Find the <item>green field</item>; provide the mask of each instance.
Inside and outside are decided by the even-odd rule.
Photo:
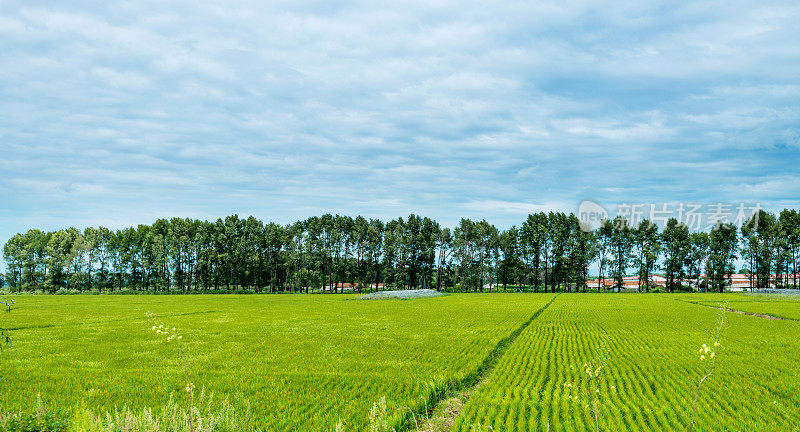
[[[46,406],[71,406],[82,404],[104,410],[125,405],[135,408],[163,404],[173,392],[179,398],[185,385],[174,347],[153,334],[144,313],[152,310],[168,326],[176,326],[186,342],[196,385],[236,400],[248,400],[257,425],[269,431],[298,430],[331,430],[340,418],[354,430],[363,429],[371,405],[385,395],[391,412],[400,406],[419,406],[432,384],[462,381],[475,371],[496,344],[528,319],[553,296],[508,295],[498,296],[450,296],[414,301],[357,301],[349,296],[29,296],[17,297],[14,312],[0,315],[5,327],[13,327],[14,348],[3,352],[0,362],[4,378],[0,383],[0,402],[4,408],[32,407],[39,392]]]
[[[488,380],[470,399],[457,425],[459,431],[469,431],[473,423],[492,425],[495,430],[544,430],[548,422],[554,431],[584,431],[594,429],[594,416],[588,405],[588,386],[583,364],[593,360],[595,349],[605,331],[609,350],[605,379],[601,382],[598,403],[601,430],[626,431],[682,431],[687,429],[701,362],[697,353],[703,343],[710,343],[709,330],[714,327],[717,312],[713,309],[677,301],[669,295],[574,295],[563,295],[521,334]],[[716,431],[735,430],[786,431],[798,426],[800,395],[800,340],[800,323],[730,314],[716,373],[707,383],[699,401],[695,430]],[[727,296],[706,296],[706,301],[723,299]]]
[[[713,305],[719,300],[749,301],[768,308],[760,312],[790,315],[798,308],[781,310],[789,300],[753,301],[753,297],[728,295],[550,294],[468,294],[405,301],[393,300],[356,301],[352,296],[316,295],[204,296],[18,296],[13,312],[0,314],[1,326],[12,329],[14,348],[0,353],[0,402],[4,411],[33,408],[38,393],[46,405],[67,408],[90,407],[95,411],[163,405],[171,397],[186,398],[176,347],[154,334],[144,314],[149,311],[182,334],[196,385],[221,396],[229,395],[238,408],[251,407],[254,425],[266,431],[331,431],[340,418],[349,431],[366,430],[371,405],[385,395],[391,423],[406,418],[400,407],[423,408],[423,397],[434,403],[434,393],[465,386],[474,391],[455,420],[454,430],[469,432],[479,423],[499,431],[541,430],[566,431],[594,430],[594,416],[587,406],[589,388],[581,365],[592,360],[601,337],[607,341],[609,353],[597,405],[602,431],[686,430],[701,364],[697,352],[712,330],[718,311],[687,300]],[[800,323],[730,314],[717,369],[701,391],[695,431],[750,430],[787,432],[800,427]],[[522,332],[496,360],[496,367],[484,369],[486,357],[519,328]]]

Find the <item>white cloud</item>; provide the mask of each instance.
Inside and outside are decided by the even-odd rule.
[[[525,215],[533,213],[555,211],[574,212],[577,207],[577,203],[551,202],[540,204],[536,204],[525,202],[514,202],[495,200],[482,200],[480,201],[473,201],[458,205],[461,208],[470,211],[474,211],[486,215],[491,215],[507,213],[516,215],[520,217],[520,222],[524,221]]]
[[[387,218],[417,211],[451,224],[469,212],[502,225],[519,224],[521,213],[543,210],[571,210],[585,196],[611,203],[624,201],[735,200],[741,194],[779,203],[800,201],[792,182],[798,161],[800,64],[798,19],[800,6],[790,1],[621,2],[577,1],[566,2],[511,2],[491,5],[446,1],[325,3],[313,1],[200,3],[187,1],[81,5],[12,1],[0,3],[0,150],[1,239],[36,222],[47,228],[95,223],[145,223],[157,216],[216,217],[235,212],[283,222],[327,211]]]

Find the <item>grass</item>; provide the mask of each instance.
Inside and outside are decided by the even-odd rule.
[[[144,408],[138,412],[125,408],[99,414],[87,409],[72,414],[75,418],[75,429],[79,431],[106,432],[184,432],[188,431],[203,432],[248,432],[252,430],[251,419],[249,410],[240,413],[226,398],[220,401],[214,400],[213,395],[206,395],[204,391],[200,391],[194,406],[192,415],[175,401],[171,400],[157,412],[149,408]]]
[[[13,313],[0,316],[5,327],[13,329],[14,349],[5,351],[0,359],[0,405],[6,410],[33,409],[38,393],[49,407],[91,407],[99,412],[127,409],[138,413],[148,406],[160,411],[173,398],[176,404],[186,407],[186,383],[175,347],[154,334],[144,312],[151,311],[167,326],[177,328],[183,338],[194,384],[229,400],[241,412],[249,402],[253,425],[267,431],[329,431],[341,419],[348,431],[364,430],[371,404],[386,395],[390,424],[400,423],[409,413],[396,411],[400,406],[422,411],[423,398],[466,380],[478,370],[494,347],[554,297],[550,295],[505,294],[492,296],[456,295],[410,301],[365,302],[352,300],[355,296],[102,296],[73,297],[19,296]]]

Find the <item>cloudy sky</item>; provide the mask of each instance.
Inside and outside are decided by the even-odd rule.
[[[350,2],[306,1],[199,2],[195,1],[53,2],[0,0],[0,242],[28,228],[104,225],[116,228],[173,216],[211,219],[235,213],[283,223],[324,212],[390,218],[417,212],[451,225],[461,217],[484,218],[503,227],[520,222],[528,212],[542,210],[575,211],[580,200],[591,199],[609,206],[629,202],[760,202],[769,209],[800,206],[800,5],[795,1],[594,2],[590,1],[517,2],[377,1]]]

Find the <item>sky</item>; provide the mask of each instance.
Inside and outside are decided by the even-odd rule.
[[[53,2],[0,0],[0,244],[18,231],[104,225],[115,229],[175,216],[213,220],[233,213],[283,223],[327,212],[390,219],[412,213],[426,215],[452,226],[462,217],[487,220],[503,228],[521,223],[530,211],[574,211],[586,199],[614,209],[622,203],[756,203],[771,211],[800,205],[800,3],[796,1],[515,1],[499,2],[413,1],[187,1]]]

